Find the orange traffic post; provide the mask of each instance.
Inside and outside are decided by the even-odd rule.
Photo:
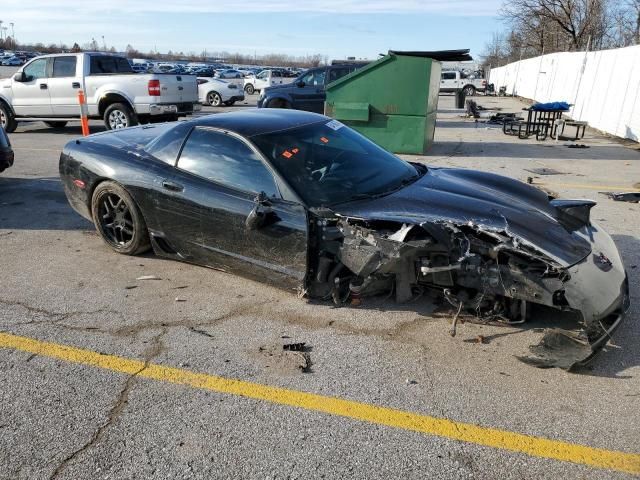
[[[91,133],[89,132],[88,115],[88,110],[85,96],[84,92],[81,88],[78,92],[78,101],[80,105],[81,120],[82,132],[83,136],[87,136]]]

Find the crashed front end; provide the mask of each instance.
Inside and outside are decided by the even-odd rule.
[[[506,324],[522,323],[528,320],[531,305],[535,304],[578,315],[579,329],[548,329],[539,345],[530,346],[531,355],[518,358],[539,367],[558,367],[567,369],[584,364],[604,345],[618,326],[629,306],[628,282],[621,258],[611,237],[589,219],[589,210],[595,203],[586,201],[551,201],[552,208],[559,212],[559,223],[573,236],[582,239],[582,246],[573,248],[580,261],[569,264],[547,249],[519,235],[506,219],[503,223],[432,218],[426,221],[408,213],[405,221],[369,218],[339,214],[330,211],[316,212],[314,227],[318,261],[310,273],[308,289],[312,295],[333,299],[338,304],[350,298],[393,292],[398,302],[409,301],[421,288],[437,289],[457,311],[452,332],[455,336],[455,322],[463,310],[481,319],[496,320]]]

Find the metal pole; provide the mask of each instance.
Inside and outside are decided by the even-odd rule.
[[[534,97],[532,100],[536,101],[536,98],[539,80],[541,71],[541,67],[544,55],[544,49],[545,47],[543,45],[542,54],[540,57],[540,60],[539,67],[536,80],[536,84],[533,97]]]
[[[587,44],[580,73],[580,75],[576,89],[576,93],[574,98],[572,110],[572,115],[573,119],[575,120],[579,119],[573,115],[575,113],[575,109],[582,81],[586,67],[587,60],[587,56],[590,48],[591,35],[589,35]],[[582,108],[581,113],[582,115]]]
[[[516,78],[513,85],[512,92],[512,96],[514,96],[516,91],[516,84],[518,81],[520,68],[522,60],[523,53],[523,49],[521,46],[520,52],[520,56],[518,64],[518,66],[516,74]]]

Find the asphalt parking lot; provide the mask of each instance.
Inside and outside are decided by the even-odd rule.
[[[613,339],[589,367],[578,373],[533,368],[515,359],[538,341],[545,318],[519,328],[464,323],[454,339],[448,333],[451,313],[426,297],[401,306],[385,299],[366,299],[361,306],[344,308],[310,302],[280,290],[219,271],[159,259],[150,254],[139,257],[117,256],[101,243],[92,226],[69,208],[58,178],[58,157],[63,144],[81,135],[79,123],[58,131],[37,123],[20,126],[12,136],[17,164],[0,175],[0,393],[0,479],[81,478],[550,478],[628,478],[640,472],[640,349],[640,204],[614,202],[598,192],[640,188],[640,152],[589,130],[584,142],[589,149],[568,149],[565,142],[521,140],[503,135],[499,128],[461,118],[451,96],[441,96],[435,146],[425,157],[406,157],[431,164],[480,169],[534,182],[567,198],[593,198],[599,202],[591,215],[611,233],[625,260],[631,283],[632,311]],[[515,112],[524,106],[515,99],[477,97],[481,105]],[[306,342],[306,355],[282,350],[283,343]],[[560,174],[536,176],[526,169],[553,168]],[[229,109],[250,108],[256,97]],[[101,122],[92,122],[92,131],[102,131]],[[204,113],[227,111],[206,107]]]

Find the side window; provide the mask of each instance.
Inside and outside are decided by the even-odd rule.
[[[454,80],[456,79],[456,75],[455,72],[446,72],[442,73],[442,79],[445,80]]]
[[[329,70],[329,78],[328,83],[330,83],[341,78],[349,73],[349,69],[343,68],[333,68]]]
[[[257,78],[262,79],[263,79],[267,78],[268,74],[268,72],[264,71],[260,73],[257,77]]]
[[[178,162],[178,168],[192,173],[226,186],[246,192],[257,193],[264,192],[269,196],[277,196],[277,191],[272,174],[263,163],[258,155],[245,144],[233,136],[198,127],[190,135],[183,149]]]
[[[74,56],[70,56],[68,57],[54,57],[53,62],[53,78],[72,77],[76,77],[76,64],[77,58]]]
[[[46,71],[47,59],[39,59],[34,61],[25,68],[24,71],[27,81],[31,81],[42,78],[46,78]]]

